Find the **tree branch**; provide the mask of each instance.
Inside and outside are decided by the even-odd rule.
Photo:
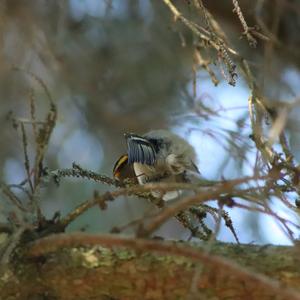
[[[3,298],[16,297],[12,299],[32,299],[38,295],[48,295],[50,299],[66,300],[71,299],[121,299],[187,299],[191,291],[191,283],[196,273],[196,295],[197,299],[229,299],[277,299],[300,300],[300,294],[296,291],[300,285],[300,274],[297,261],[298,259],[297,248],[293,247],[260,246],[248,245],[242,246],[218,243],[212,245],[212,253],[208,253],[205,248],[179,243],[127,238],[111,235],[93,235],[78,233],[71,234],[58,234],[33,242],[25,251],[23,246],[20,255],[16,257],[12,266],[5,270],[6,276],[1,276],[0,283],[0,293]],[[13,272],[15,263],[18,265],[18,273]]]

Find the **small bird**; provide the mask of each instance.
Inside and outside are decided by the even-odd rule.
[[[189,143],[179,136],[167,130],[153,130],[141,136],[133,133],[126,133],[125,136],[127,143],[127,154],[122,155],[115,164],[113,171],[114,178],[119,181],[130,180],[135,183],[143,184],[153,182],[190,182],[189,177],[201,174],[200,173],[195,163],[196,155],[194,148]],[[155,190],[152,194],[156,197],[161,198],[166,201],[177,198],[181,193],[181,191],[175,191],[164,193],[164,194]]]

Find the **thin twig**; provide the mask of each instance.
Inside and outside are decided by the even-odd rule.
[[[31,120],[30,120],[32,123],[32,128],[34,136],[35,141],[36,141],[38,133],[37,132],[37,125],[40,122],[36,121],[36,114],[35,103],[35,99],[34,90],[32,89],[30,89],[29,99],[30,105],[30,112]]]
[[[232,0],[234,8],[233,13],[234,11],[237,15],[243,27],[244,31],[243,33],[246,37],[248,41],[250,46],[254,48],[257,46],[257,42],[256,40],[251,33],[251,30],[254,30],[248,26],[246,21],[244,17],[238,2],[238,0]]]
[[[29,186],[32,194],[34,191],[34,190],[31,178],[30,164],[28,154],[27,145],[28,147],[27,137],[24,125],[23,123],[20,123],[21,127],[22,139],[23,148],[24,160],[24,164],[27,176],[27,181],[29,184]]]
[[[214,35],[212,39],[212,34],[208,31],[208,35],[204,34],[199,31],[199,25],[198,25],[184,17],[173,4],[170,0],[162,0],[167,6],[173,14],[175,18],[179,20],[186,26],[198,37],[206,43],[214,48],[222,58],[228,70],[229,76],[230,74],[230,79],[229,84],[234,85],[236,84],[237,73],[236,72],[236,66],[233,62],[229,55],[228,50],[225,44],[221,38]],[[232,51],[236,53],[233,49]]]
[[[60,179],[64,177],[77,177],[85,178],[93,180],[97,182],[102,182],[102,183],[119,187],[121,186],[121,183],[118,181],[110,178],[110,177],[100,174],[94,172],[89,170],[84,169],[74,162],[72,165],[72,169],[60,169],[52,171],[49,172],[49,175],[54,177],[55,183],[59,183]]]
[[[4,195],[6,195],[9,200],[10,200],[12,204],[22,211],[25,212],[27,212],[27,210],[23,205],[19,198],[11,191],[9,186],[3,182],[0,182],[0,187]]]
[[[201,186],[196,184],[180,183],[148,183],[144,185],[136,185],[119,189],[115,191],[105,193],[101,195],[95,195],[95,197],[81,204],[65,217],[62,221],[62,226],[66,226],[76,219],[80,215],[90,208],[101,203],[114,200],[116,198],[123,195],[134,195],[137,193],[146,192],[156,190],[165,192],[175,190],[191,190],[197,192],[201,191]],[[205,191],[202,193],[195,196],[193,201],[187,203],[182,200],[181,199],[180,203],[185,203],[181,209],[176,209],[173,214],[167,216],[171,217],[175,215],[189,206],[200,203],[206,198],[214,198],[214,194],[219,195],[226,192],[228,188],[232,189],[236,185],[247,182],[258,178],[250,177],[245,177],[245,178],[228,181],[221,183],[213,190]],[[201,196],[205,198],[201,199]]]

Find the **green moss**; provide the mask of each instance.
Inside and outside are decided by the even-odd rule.
[[[117,258],[121,260],[129,260],[136,257],[136,255],[135,251],[128,249],[121,249],[114,252],[114,253]]]

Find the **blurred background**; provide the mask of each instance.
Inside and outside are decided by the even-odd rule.
[[[0,0],[1,45],[0,49],[1,145],[0,149],[1,179],[8,183],[18,183],[26,177],[20,132],[13,129],[8,117],[11,111],[16,117],[26,119],[30,114],[28,99],[33,92],[36,101],[37,119],[42,119],[48,106],[44,90],[26,72],[30,71],[44,81],[58,107],[58,120],[50,141],[45,163],[49,169],[68,168],[75,162],[84,168],[111,176],[114,163],[126,150],[123,132],[144,133],[151,129],[168,128],[185,138],[195,147],[198,157],[197,164],[203,176],[208,179],[231,179],[253,174],[254,166],[257,153],[254,142],[249,137],[251,130],[248,109],[249,89],[238,68],[236,86],[228,84],[217,56],[210,50],[199,50],[205,60],[209,60],[211,69],[217,78],[214,83],[206,70],[195,64],[195,49],[197,41],[191,32],[173,17],[169,9],[162,0],[80,0],[40,1]],[[249,26],[258,25],[269,40],[258,40],[257,48],[251,48],[245,38],[241,38],[243,29],[233,9],[231,1],[211,1],[205,0],[204,4],[220,24],[231,44],[248,62],[265,97],[269,99],[271,107],[279,107],[283,103],[300,103],[300,34],[300,3],[296,0],[240,0],[239,3]],[[83,229],[92,232],[109,232],[112,227],[121,225],[142,216],[145,212],[156,208],[145,200],[132,198],[113,201],[105,211],[100,211],[98,207],[92,208],[69,227],[70,231]],[[52,183],[44,186],[40,193],[44,213],[50,218],[58,210],[64,215],[81,202],[91,198],[94,190],[105,191],[111,188],[84,179],[63,179],[59,187]],[[289,240],[273,218],[260,214],[234,208],[228,210],[241,242],[289,244]],[[292,152],[296,159],[300,160],[300,107],[295,105],[288,115],[285,126]],[[164,225],[157,234],[170,238],[187,238],[189,234],[175,220]],[[187,18],[193,18],[200,24],[206,24],[203,16],[196,14],[189,1],[172,1]],[[278,214],[299,223],[296,211],[292,211],[281,203],[271,200],[271,205]],[[225,241],[235,241],[227,227],[221,226],[218,238]],[[4,219],[9,208],[1,195],[0,218]],[[293,204],[298,195],[290,192],[288,200]],[[34,147],[29,141],[30,156],[32,160]],[[18,67],[25,72],[14,71],[13,67]],[[295,238],[299,237],[299,232],[295,231]]]

